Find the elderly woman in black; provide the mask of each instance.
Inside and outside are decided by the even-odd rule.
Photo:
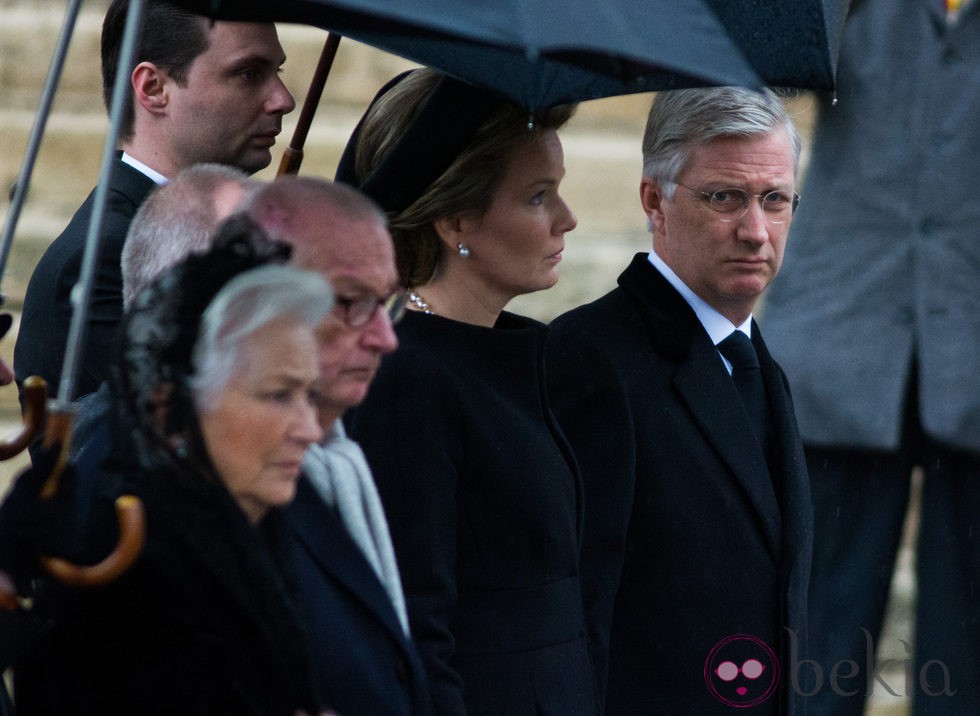
[[[566,106],[535,115],[428,70],[417,70],[390,84],[375,100],[349,144],[338,177],[361,187],[388,211],[400,274],[414,307],[397,327],[400,348],[385,360],[365,402],[350,417],[351,432],[368,457],[384,503],[408,601],[411,628],[425,661],[438,714],[593,714],[596,708],[578,576],[581,506],[579,479],[572,456],[545,400],[541,355],[545,332],[542,325],[503,310],[512,297],[548,288],[556,283],[566,234],[577,221],[557,190],[564,174],[562,147],[556,131],[572,114]]]
[[[18,714],[255,714],[290,716],[319,713],[300,617],[287,588],[289,577],[280,566],[280,507],[292,501],[305,449],[323,435],[314,405],[318,373],[315,328],[333,305],[331,288],[319,275],[280,265],[261,265],[286,255],[255,232],[224,241],[207,255],[193,256],[146,289],[129,308],[122,327],[121,356],[112,379],[116,413],[113,448],[99,486],[105,497],[133,494],[146,506],[146,544],[135,565],[114,583],[89,590],[61,589],[53,628],[15,669]],[[88,545],[92,554],[102,554],[116,536],[96,528]],[[97,528],[107,523],[100,500],[88,521]]]

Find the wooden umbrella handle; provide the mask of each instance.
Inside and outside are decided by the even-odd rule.
[[[37,438],[40,433],[45,420],[45,406],[47,395],[46,382],[38,376],[30,376],[23,383],[24,403],[22,426],[16,434],[0,442],[0,460],[7,460],[22,452]]]
[[[124,495],[116,499],[115,507],[119,525],[119,539],[116,546],[108,556],[95,565],[75,565],[64,559],[47,556],[40,556],[41,564],[50,574],[63,583],[77,587],[88,587],[106,584],[118,578],[135,562],[145,543],[145,511],[142,503],[136,496]],[[41,489],[40,499],[51,499],[58,491],[62,474],[67,464],[73,424],[73,416],[70,410],[49,411],[48,422],[45,432],[44,443],[48,446],[60,445],[60,451],[52,472]]]
[[[113,551],[96,565],[83,566],[75,565],[61,558],[42,556],[40,560],[44,568],[59,581],[72,587],[91,587],[110,583],[118,578],[129,569],[139,556],[145,543],[145,511],[142,503],[136,496],[124,495],[116,499],[115,506],[120,531],[119,540]]]
[[[321,54],[289,145],[285,150],[278,169],[277,176],[298,174],[303,158],[303,149],[327,79],[329,75],[339,44],[341,36],[331,32],[328,36]]]

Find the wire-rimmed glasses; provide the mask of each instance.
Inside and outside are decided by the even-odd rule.
[[[751,194],[740,188],[724,188],[708,192],[673,181],[677,185],[693,192],[709,204],[710,208],[719,214],[720,220],[730,222],[742,218],[747,213],[751,199],[759,199],[767,220],[777,224],[787,222],[795,212],[801,199],[799,194],[782,190],[773,190],[758,194]]]

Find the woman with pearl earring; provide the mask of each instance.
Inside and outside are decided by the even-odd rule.
[[[527,110],[425,68],[403,74],[382,89],[351,138],[337,177],[361,188],[388,212],[401,281],[410,290],[411,310],[397,327],[400,348],[385,360],[365,402],[348,417],[352,435],[364,448],[382,496],[406,592],[412,632],[421,650],[437,713],[596,714],[597,709],[578,574],[581,505],[579,476],[572,454],[546,402],[542,361],[545,327],[504,310],[512,297],[552,287],[557,281],[565,233],[574,229],[577,219],[557,191],[564,174],[563,151],[556,131],[571,117],[573,107],[556,107],[537,114],[529,127]]]

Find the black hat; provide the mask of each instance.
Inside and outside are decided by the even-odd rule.
[[[358,182],[355,172],[356,147],[365,118],[378,99],[416,70],[411,70],[400,74],[384,85],[374,98],[350,137],[339,164],[335,179],[359,189],[373,199],[387,212],[398,213],[410,207],[451,165],[472,140],[478,130],[506,101],[500,97],[443,74],[437,85],[403,134],[380,163],[363,182]]]

